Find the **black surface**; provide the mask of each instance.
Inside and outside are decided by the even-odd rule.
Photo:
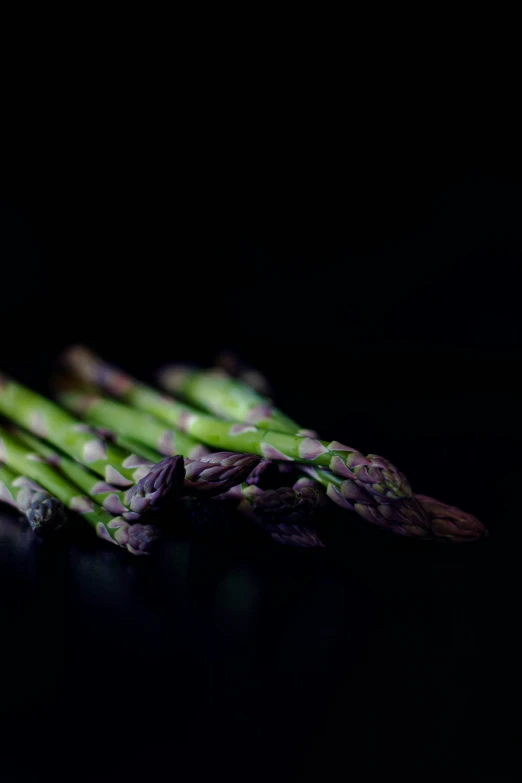
[[[337,511],[318,520],[325,551],[291,551],[268,544],[236,521],[222,537],[198,538],[174,524],[173,538],[155,560],[144,562],[88,540],[55,547],[43,546],[3,508],[0,529],[3,698],[1,704],[4,781],[37,779],[43,769],[61,780],[185,777],[202,772],[250,778],[382,780],[383,776],[410,780],[511,781],[517,770],[518,651],[516,642],[520,528],[520,312],[516,280],[521,251],[519,182],[500,173],[466,173],[432,159],[387,166],[300,165],[297,153],[273,166],[247,155],[244,170],[211,169],[204,160],[175,172],[152,157],[142,168],[128,165],[127,147],[99,158],[89,146],[55,177],[38,168],[7,191],[2,212],[2,368],[45,391],[52,360],[65,344],[79,338],[146,379],[166,360],[210,361],[223,345],[235,347],[274,381],[280,406],[300,422],[367,452],[383,453],[405,470],[415,488],[475,513],[491,531],[489,541],[470,546],[434,546],[389,537]]]

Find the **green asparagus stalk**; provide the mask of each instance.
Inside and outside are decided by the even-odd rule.
[[[305,472],[326,488],[328,497],[341,507],[357,512],[363,519],[403,535],[422,537],[433,537],[457,541],[472,540],[486,535],[485,527],[472,515],[432,499],[423,500],[424,496],[416,495],[412,498],[405,498],[400,504],[376,502],[377,498],[364,484],[337,475],[320,467],[306,467]],[[259,429],[276,426],[284,431],[298,435],[306,433],[277,409],[270,400],[262,396],[239,380],[224,377],[222,372],[188,370],[184,368],[180,372],[173,366],[162,371],[161,378],[166,390],[176,391],[188,400],[231,420],[241,408],[244,421],[255,421]]]
[[[266,481],[270,481],[277,470],[274,463],[268,460],[261,460],[243,483],[236,485],[220,495],[218,499],[231,501],[238,510],[253,519],[275,540],[283,544],[309,546],[323,546],[316,534],[303,525],[320,504],[323,493],[318,491],[318,485],[310,479],[302,477],[292,489],[288,487],[278,489],[277,493],[266,493],[258,486]],[[199,489],[201,482],[196,482],[194,488],[200,497],[199,501],[195,498],[187,498],[189,514],[199,527],[207,527],[209,519],[216,517],[216,504],[203,501]],[[124,447],[147,456],[147,448],[137,441],[123,438],[122,443]],[[158,453],[149,448],[148,455],[151,460],[158,458]],[[187,473],[191,473],[190,461],[186,461]],[[221,487],[216,483],[216,492]],[[186,478],[186,484],[191,480]]]
[[[11,427],[11,433],[29,449],[28,459],[39,462],[44,462],[60,471],[87,495],[113,515],[122,515],[128,521],[135,521],[139,518],[139,514],[128,510],[126,503],[126,494],[130,490],[124,491],[120,490],[102,481],[82,465],[52,448],[35,436],[19,428]],[[146,462],[149,468],[156,464]]]
[[[156,463],[163,458],[159,451],[146,445],[138,439],[123,436],[103,428],[97,428],[97,432],[102,436],[112,441],[121,448],[138,455],[150,462],[152,464]],[[210,453],[210,449],[200,443],[193,441],[194,445],[190,449],[188,454],[181,455],[196,460],[205,455]]]
[[[25,515],[33,531],[40,537],[49,537],[57,533],[68,522],[63,504],[57,498],[53,497],[32,479],[19,475],[3,464],[0,464],[0,501],[6,502],[17,509]]]
[[[375,455],[364,456],[355,450],[336,441],[330,442],[257,428],[251,424],[227,422],[201,413],[187,405],[180,403],[133,379],[128,375],[108,365],[85,348],[74,348],[63,358],[67,365],[82,379],[100,386],[115,396],[157,417],[210,446],[257,454],[266,459],[288,460],[311,465],[330,468],[333,472],[362,485],[383,502],[389,503],[401,498],[411,498],[412,492],[405,477],[392,465],[382,458]]]
[[[90,423],[100,427],[110,427],[125,438],[135,438],[125,444],[129,447],[135,444],[137,439],[148,446],[164,453],[174,453],[191,454],[197,445],[193,438],[172,428],[168,428],[153,416],[122,404],[102,397],[91,392],[82,393],[66,382],[59,393],[59,400],[65,407],[86,418]],[[254,486],[250,491],[245,484],[240,510],[247,512],[276,540],[293,545],[314,546],[321,545],[317,536],[311,531],[303,527],[303,523],[317,504],[318,490],[307,488],[303,491],[285,488],[266,494]],[[197,463],[187,460],[185,484],[195,479],[194,490],[201,490],[199,462],[208,462],[211,467],[203,472],[208,489],[215,493],[224,491],[221,467],[237,467],[238,458],[252,459],[251,455],[223,455],[219,452],[201,458]],[[258,471],[253,481],[259,480],[261,472],[267,472],[271,465],[269,460],[256,461],[264,468]],[[91,384],[94,378],[82,375],[83,380]],[[238,485],[239,475],[234,480],[234,485]],[[216,475],[214,483],[212,479],[214,471]]]
[[[212,452],[204,446],[190,439],[195,444],[189,452],[200,456],[193,459],[185,458],[186,473],[185,478],[185,489],[189,494],[211,496],[223,493],[243,479],[249,484],[256,483],[259,477],[257,468],[263,466],[263,470],[267,470],[262,461],[246,476],[255,460],[252,455],[245,455],[228,452]],[[159,453],[135,440],[114,435],[116,442],[151,460],[160,459]]]
[[[51,401],[3,375],[0,375],[0,413],[36,435],[47,440],[70,456],[88,467],[110,484],[122,488],[130,488],[144,476],[142,465],[136,467],[131,457],[125,452],[95,436],[82,422],[74,418]]]
[[[317,484],[310,479],[302,477],[293,488],[280,488],[277,494],[265,495],[258,485],[272,478],[272,474],[277,471],[274,463],[267,460],[261,460],[244,482],[236,485],[212,500],[222,500],[231,501],[232,505],[255,521],[276,541],[290,545],[315,546],[322,545],[315,533],[302,525],[320,504]],[[205,501],[198,490],[201,482],[195,482],[195,492],[199,497],[186,498],[189,516],[199,528],[203,529],[221,515],[217,513],[216,503]],[[147,456],[146,447],[137,441],[123,439],[122,446]],[[147,455],[153,460],[158,456],[151,448]],[[303,486],[313,487],[312,491],[308,490],[302,491]],[[189,475],[191,470],[189,460],[186,465]],[[251,485],[255,485],[254,491],[250,489]],[[216,492],[220,487],[216,484]],[[207,497],[213,493],[207,492]]]
[[[50,465],[33,460],[28,449],[4,428],[0,426],[0,459],[12,469],[39,483],[52,495],[59,499],[67,508],[78,513],[93,527],[100,538],[120,546],[137,555],[149,553],[159,537],[158,529],[151,525],[136,524],[132,525],[121,516],[114,517],[91,499],[81,494],[81,490],[62,474]]]
[[[64,386],[57,389],[57,399],[67,409],[83,418],[92,425],[103,428],[102,432],[106,434],[112,431],[118,436],[140,442],[164,456],[180,455],[191,458],[201,452],[201,444],[183,432],[167,426],[155,416],[116,401],[103,397],[96,393],[85,392]]]
[[[390,462],[372,454],[365,458],[359,455],[365,474],[358,473],[356,468],[352,473],[346,472],[343,476],[341,471],[325,470],[319,466],[309,467],[317,481],[326,487],[328,496],[343,508],[354,511],[367,520],[383,526],[399,534],[424,537],[432,536],[432,531],[426,513],[419,503],[414,499],[405,479]],[[162,374],[162,382],[170,390],[174,389],[198,405],[229,419],[242,415],[245,421],[255,421],[259,430],[275,425],[305,442],[312,440],[309,436],[315,434],[302,428],[276,409],[270,400],[262,397],[240,381],[225,377],[219,373],[200,371],[188,371],[185,367],[180,373],[171,368]],[[375,477],[380,478],[378,470],[399,477],[399,486],[408,487],[401,497],[398,493],[381,493],[382,479],[377,484],[378,492],[370,480]],[[338,490],[337,485],[342,486],[345,496]]]
[[[140,440],[119,434],[106,428],[97,427],[96,431],[100,436],[112,441],[122,448],[140,456],[153,464],[161,460],[161,454],[157,449],[146,445]],[[200,442],[176,430],[168,430],[174,434],[174,439],[179,453],[186,458],[185,462],[186,466],[192,461],[201,461],[203,457],[212,453],[210,449]],[[279,474],[276,463],[269,460],[260,460],[245,480],[248,485],[253,484],[267,488],[271,488]],[[198,485],[189,488],[198,491],[202,489],[201,477],[199,477]],[[196,479],[196,465],[189,471]],[[142,414],[137,409],[133,409],[135,414]]]
[[[136,455],[128,453],[102,439],[82,422],[76,419],[52,402],[4,376],[0,376],[0,412],[31,432],[47,440],[104,479],[107,484],[118,489],[126,489],[122,502],[130,512],[141,513],[158,507],[180,494],[183,484],[183,462],[176,458],[162,462],[152,468]]]
[[[159,372],[159,384],[168,392],[181,397],[191,403],[219,417],[252,424],[261,429],[268,429],[300,435],[301,428],[294,421],[278,410],[268,398],[262,396],[251,387],[240,380],[227,376],[221,369],[203,370],[177,365],[169,365]]]
[[[38,438],[20,428],[12,427],[13,434],[35,453],[29,457],[36,461],[44,461],[58,469],[90,497],[112,514],[121,515],[129,522],[136,522],[145,510],[155,510],[183,494],[184,467],[180,458],[163,460],[160,454],[152,461],[133,453],[135,467],[141,466],[144,473],[138,484],[124,491],[102,481],[83,466],[52,448]],[[150,491],[147,482],[149,476],[163,475],[164,470],[168,470],[168,480],[159,483],[160,491],[156,488]]]
[[[218,452],[202,454],[200,444],[189,436],[172,428],[166,428],[164,424],[153,416],[118,402],[101,397],[69,390],[59,391],[59,399],[66,407],[82,415],[92,424],[105,427],[111,425],[113,429],[125,437],[144,442],[150,448],[156,448],[164,453],[186,455],[185,466],[185,491],[212,494],[218,494],[245,480],[260,461],[259,457],[249,453],[245,454],[233,452]],[[199,459],[189,459],[188,454],[200,454]]]

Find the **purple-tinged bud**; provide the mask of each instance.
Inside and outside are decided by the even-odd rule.
[[[430,519],[430,523],[435,537],[441,539],[456,542],[468,542],[487,537],[488,533],[485,527],[476,517],[455,507],[424,495],[415,495],[417,499]]]
[[[300,489],[296,489],[289,487],[283,487],[272,490],[267,490],[253,496],[251,501],[252,509],[258,520],[263,521],[276,521],[294,524],[300,524],[309,519],[321,503],[323,492],[319,489],[305,486]]]
[[[62,502],[46,493],[42,492],[41,497],[36,498],[27,512],[26,515],[30,525],[35,534],[43,538],[55,535],[58,531],[62,529],[67,522],[66,512]]]
[[[185,490],[191,493],[222,494],[232,487],[245,481],[260,461],[260,457],[249,453],[221,452],[214,452],[197,459],[199,460],[185,460]]]
[[[121,520],[118,524],[118,529],[114,536],[114,540],[121,546],[133,554],[138,555],[147,555],[151,553],[161,539],[161,534],[158,528],[153,525],[141,524],[139,523],[131,525]]]
[[[362,486],[376,496],[384,496],[392,498],[412,497],[412,490],[405,475],[400,471],[389,461],[378,455],[370,454],[366,456],[366,464],[354,465],[353,470],[355,480]]]
[[[150,510],[157,510],[184,494],[185,467],[182,457],[178,455],[165,458],[152,467],[149,473],[139,481],[133,494],[131,505],[134,506],[139,499],[143,499],[146,503],[146,507]]]
[[[429,518],[419,502],[414,498],[404,498],[392,503],[378,503],[374,498],[372,503],[354,502],[354,510],[364,519],[372,524],[376,524],[400,535],[415,537],[433,537]]]
[[[246,479],[246,483],[249,485],[255,485],[261,488],[265,489],[274,487],[280,474],[279,473],[278,464],[270,460],[262,459]]]

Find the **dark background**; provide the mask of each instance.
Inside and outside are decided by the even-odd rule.
[[[518,652],[517,647],[521,456],[520,383],[521,317],[518,276],[521,254],[521,184],[508,167],[466,165],[432,145],[407,151],[371,138],[362,146],[304,139],[299,132],[285,134],[275,120],[249,145],[240,125],[224,145],[196,135],[190,146],[164,137],[141,139],[98,131],[56,153],[37,148],[23,166],[17,157],[5,189],[0,215],[2,306],[1,367],[44,391],[54,357],[71,341],[81,340],[146,380],[163,361],[189,360],[208,364],[223,346],[233,347],[272,379],[280,406],[300,422],[367,452],[382,453],[404,469],[415,489],[473,512],[489,527],[490,539],[470,546],[438,546],[394,538],[336,511],[318,520],[325,551],[291,551],[273,546],[234,521],[222,536],[196,536],[182,526],[155,561],[143,563],[87,541],[53,549],[37,545],[4,508],[0,525],[0,601],[4,682],[1,711],[5,781],[26,780],[45,768],[60,779],[168,777],[219,773],[251,779],[379,779],[390,774],[407,780],[512,781],[517,767]]]

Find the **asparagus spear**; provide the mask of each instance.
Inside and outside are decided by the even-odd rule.
[[[135,467],[143,466],[144,475],[136,485],[124,491],[101,480],[83,466],[50,447],[40,439],[21,429],[13,427],[11,432],[33,452],[29,458],[35,461],[44,461],[57,468],[85,493],[113,515],[121,515],[129,522],[136,522],[141,513],[147,510],[157,510],[171,500],[183,494],[184,470],[183,462],[180,458],[161,460],[160,454],[152,462],[140,456],[133,455]],[[154,484],[150,483],[154,476]]]
[[[159,537],[159,531],[153,525],[130,524],[121,516],[113,517],[104,509],[89,498],[81,494],[81,490],[54,468],[47,464],[32,460],[26,447],[1,426],[0,428],[0,459],[13,469],[38,482],[51,494],[56,497],[68,508],[78,513],[93,527],[100,538],[120,546],[137,555],[149,553]]]
[[[290,488],[283,488],[274,493],[264,494],[260,489],[248,491],[247,483],[256,483],[274,468],[272,463],[249,454],[239,454],[228,452],[217,452],[203,455],[197,460],[186,459],[185,487],[194,493],[220,494],[246,480],[244,495],[239,509],[247,512],[276,540],[288,544],[308,546],[322,545],[316,535],[309,530],[300,527],[316,506],[317,490],[306,489],[304,493]],[[168,429],[160,420],[149,414],[89,392],[83,394],[67,383],[59,393],[59,400],[65,407],[86,418],[90,423],[104,428],[110,426],[118,433],[122,433],[125,446],[135,448],[138,453],[144,449],[137,439],[146,444],[146,448],[171,453],[194,454],[198,444],[193,438],[172,428]],[[107,429],[102,429],[103,434],[107,435]]]
[[[260,489],[249,491],[248,485],[257,483],[275,468],[270,460],[259,460],[255,455],[226,452],[208,453],[197,460],[186,459],[185,488],[198,494],[220,494],[246,480],[239,510],[249,513],[274,539],[295,545],[317,545],[318,538],[311,531],[297,528],[311,513],[317,504],[317,490],[306,489],[304,493],[290,488],[282,488],[276,492],[265,495]],[[144,452],[144,447],[137,438],[146,443],[145,450],[152,461],[161,449],[170,453],[177,451],[183,455],[195,454],[199,444],[191,437],[173,429],[168,429],[155,417],[120,403],[91,393],[85,394],[75,391],[69,385],[59,393],[60,402],[75,412],[82,415],[93,424],[104,428],[102,432],[105,436],[120,438],[120,443],[140,454]],[[123,436],[115,435],[105,429],[109,424],[117,433],[122,432]]]
[[[159,384],[167,391],[188,401],[219,417],[252,424],[262,429],[267,429],[296,434],[300,434],[300,427],[294,421],[278,410],[268,398],[261,395],[251,387],[240,380],[228,376],[221,369],[203,370],[177,365],[169,365],[159,372]]]
[[[137,439],[123,436],[103,428],[98,428],[98,433],[117,444],[120,447],[141,456],[154,464],[159,461],[162,457],[161,453],[156,449],[150,447]],[[210,449],[195,440],[191,439],[192,444],[187,453],[178,452],[183,456],[195,460],[210,453]]]
[[[180,455],[191,458],[200,453],[201,443],[173,427],[168,427],[155,416],[111,399],[101,396],[96,392],[78,390],[65,385],[57,388],[57,397],[60,403],[72,412],[80,416],[94,426],[104,428],[100,431],[105,435],[110,432],[120,437],[140,442],[164,456]]]
[[[377,455],[364,456],[359,452],[336,441],[330,442],[273,431],[260,429],[250,424],[233,424],[201,413],[187,405],[180,403],[133,379],[128,375],[110,366],[86,349],[79,347],[70,350],[64,357],[66,364],[82,379],[98,385],[134,406],[154,415],[210,446],[254,453],[268,459],[279,459],[326,467],[345,478],[364,485],[366,489],[384,502],[390,502],[402,498],[411,498],[412,492],[405,477],[393,465]]]
[[[471,514],[437,500],[417,493],[416,498],[429,516],[434,533],[438,538],[450,541],[461,542],[471,541],[489,536],[488,532],[479,520]]]
[[[160,460],[162,451],[180,454],[186,458],[186,466],[192,461],[197,461],[212,453],[210,449],[200,442],[174,428],[168,428],[155,417],[98,395],[95,390],[81,396],[77,388],[73,394],[69,384],[65,384],[58,392],[59,399],[74,412],[82,414],[94,424],[109,423],[115,428],[111,430],[105,426],[96,428],[99,435],[115,443],[119,446],[146,459],[152,464]],[[258,462],[246,479],[241,471],[240,480],[258,486],[272,485],[279,473],[275,462],[264,459]],[[190,471],[192,478],[190,489],[198,491],[205,489],[201,474],[197,475],[197,468],[194,464]],[[219,488],[216,483],[215,491],[225,492],[226,486]],[[232,456],[233,452],[222,452],[224,459],[228,459],[228,455]],[[121,433],[133,433],[136,437]],[[244,461],[240,458],[235,458],[237,462]],[[198,478],[197,485],[193,483]]]
[[[390,503],[376,502],[375,498],[362,487],[349,480],[345,480],[328,471],[315,468],[305,467],[305,472],[325,487],[327,496],[338,505],[347,510],[354,511],[365,520],[402,535],[418,537],[429,537],[433,534],[427,515],[422,507],[415,498],[405,498],[399,503]]]
[[[199,456],[193,459],[185,458],[186,473],[185,480],[185,489],[192,494],[210,496],[224,493],[239,481],[244,481],[248,484],[253,483],[257,484],[269,469],[266,463],[272,468],[272,464],[265,460],[261,460],[245,479],[245,475],[256,458],[252,455],[236,454],[232,452],[212,452],[202,444],[190,439],[193,444],[188,453]],[[144,445],[137,440],[113,435],[117,443],[153,461],[160,458],[159,452]],[[209,473],[209,462],[213,468]],[[220,471],[213,469],[220,466]],[[197,504],[192,505],[197,509]]]
[[[116,515],[121,514],[128,521],[135,521],[140,517],[136,511],[129,511],[124,503],[126,499],[126,493],[134,489],[123,491],[102,481],[82,465],[57,451],[35,436],[19,428],[11,427],[10,432],[29,449],[28,459],[38,462],[43,462],[57,469],[84,492],[88,496],[101,505],[110,513]]]
[[[35,434],[47,440],[103,478],[106,483],[119,489],[129,489],[123,496],[123,504],[132,512],[140,513],[157,506],[161,499],[171,499],[182,485],[181,478],[182,465],[178,459],[155,467],[155,490],[151,494],[148,489],[152,484],[152,476],[145,485],[144,480],[152,468],[134,454],[126,452],[102,439],[82,422],[72,417],[52,402],[0,374],[0,412]],[[158,484],[160,477],[164,484]]]
[[[455,541],[476,539],[486,534],[485,528],[476,518],[458,509],[417,494],[413,499],[406,499],[400,504],[376,501],[376,496],[363,483],[345,479],[319,467],[306,467],[305,471],[326,488],[328,496],[341,507],[355,511],[366,520],[392,530],[397,533],[411,536],[445,538]],[[302,435],[304,431],[276,408],[270,400],[262,396],[242,382],[211,371],[187,371],[179,372],[172,366],[161,373],[163,384],[168,390],[176,390],[189,400],[222,416],[232,419],[242,406],[243,421],[255,421],[258,428],[280,427],[286,432]]]
[[[355,511],[365,519],[403,535],[443,538],[455,541],[475,539],[487,535],[487,531],[476,518],[456,508],[431,499],[423,500],[424,496],[414,497],[405,478],[387,461],[374,455],[368,455],[368,459],[373,458],[376,463],[368,468],[363,475],[371,480],[362,480],[357,467],[352,473],[339,470],[339,463],[329,465],[332,473],[324,470],[320,460],[316,458],[313,473],[314,478],[326,487],[328,496],[342,507]],[[78,370],[78,364],[85,361],[83,374],[112,385],[124,393],[142,400],[143,407],[151,410],[156,407],[158,414],[170,421],[176,416],[190,423],[198,413],[186,407],[180,411],[180,405],[133,381],[129,377],[105,364],[90,353],[85,354],[82,349],[75,349],[68,362]],[[245,404],[248,409],[246,416],[257,418],[258,430],[277,422],[280,427],[292,428],[294,435],[304,436],[304,442],[310,441],[321,442],[307,436],[309,431],[296,429],[298,425],[276,410],[271,402],[260,397],[239,382],[233,380],[235,396],[229,398],[225,392],[232,387],[217,381],[220,389],[219,406],[215,400],[213,409],[231,418],[237,410],[238,399],[244,395]],[[393,480],[396,476],[403,493],[389,491],[383,494],[379,484],[387,486],[382,479],[372,486],[371,479],[377,477],[374,467],[379,467],[379,462],[383,473],[390,472]],[[204,404],[205,391],[210,394],[215,384],[216,374],[210,373],[210,384],[199,383],[197,403]]]
[[[262,460],[243,483],[235,485],[213,500],[230,500],[237,509],[256,521],[273,538],[281,543],[295,545],[301,540],[303,546],[317,546],[318,537],[312,531],[302,527],[304,522],[320,504],[322,492],[318,492],[319,484],[302,476],[293,488],[287,487],[282,488],[278,495],[273,495],[263,498],[264,493],[259,487],[259,483],[276,471],[275,464],[269,460]],[[215,502],[203,500],[200,490],[202,478],[196,477],[200,479],[195,483],[194,490],[199,497],[186,498],[186,507],[191,518],[199,528],[204,529],[214,522],[218,516]],[[141,443],[129,440],[126,445],[138,453],[143,453],[143,447]],[[302,486],[314,486],[314,492],[301,494]],[[207,497],[218,492],[220,484],[216,483],[215,493],[206,492]],[[187,472],[190,472],[190,460],[186,460]],[[150,456],[154,460],[154,453],[151,449]],[[255,485],[255,490],[250,490],[250,485]],[[280,499],[279,503],[275,502],[276,497]]]
[[[261,460],[255,455],[224,451],[202,454],[198,442],[189,436],[172,428],[167,428],[160,420],[149,414],[112,400],[90,394],[64,390],[59,393],[59,399],[66,407],[82,415],[90,422],[98,426],[110,426],[126,438],[138,439],[150,448],[158,449],[161,453],[186,455],[200,453],[199,459],[185,459],[185,491],[212,494],[219,494],[231,487],[245,480]]]
[[[5,465],[0,464],[0,499],[16,508],[25,515],[33,531],[40,537],[50,537],[63,527],[67,520],[63,504],[56,498],[52,496],[33,480],[24,476],[18,475]]]
[[[238,509],[260,524],[270,536],[281,543],[296,545],[301,540],[303,546],[316,546],[319,539],[312,531],[302,527],[304,522],[320,504],[318,485],[310,479],[302,477],[293,488],[285,487],[276,495],[265,495],[258,485],[272,478],[277,469],[274,462],[262,459],[243,483],[237,484],[219,496],[219,499],[231,500]],[[201,499],[201,493],[196,491],[200,498],[187,498],[189,515],[199,528],[205,528],[218,516],[215,504]],[[147,447],[136,441],[124,439],[124,445],[139,453],[146,453]],[[194,485],[194,490],[199,490],[202,482],[200,473]],[[186,459],[187,474],[196,469],[190,467],[191,461]],[[149,450],[148,454],[153,461],[157,452]],[[305,486],[313,486],[313,491],[300,491]],[[218,483],[214,481],[216,494],[220,488]],[[254,490],[250,490],[250,485],[255,485]],[[216,460],[216,453],[211,457]],[[207,497],[212,492],[207,491]],[[187,477],[184,482],[188,484]]]
[[[130,455],[96,436],[80,421],[74,418],[51,401],[3,375],[0,375],[0,413],[31,432],[49,441],[73,458],[86,465],[110,484],[122,488],[130,488],[143,477],[143,468],[141,464],[137,469]]]

